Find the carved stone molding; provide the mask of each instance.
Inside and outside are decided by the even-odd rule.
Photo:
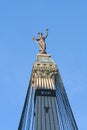
[[[35,88],[42,88],[51,89],[55,89],[55,78],[56,76],[58,71],[57,68],[56,64],[52,63],[41,63],[35,62],[33,67],[32,74],[32,78],[31,83],[32,81],[32,86]]]
[[[40,64],[36,63],[36,65],[35,63],[33,69],[32,78],[38,77],[41,78],[49,77],[47,78],[54,78],[54,77],[57,73],[57,68],[55,64]]]

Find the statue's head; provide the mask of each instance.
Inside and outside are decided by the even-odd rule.
[[[43,36],[41,32],[38,33],[40,39],[42,36]]]

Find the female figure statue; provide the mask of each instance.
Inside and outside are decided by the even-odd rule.
[[[44,37],[43,35],[40,31],[39,34],[38,32],[39,38],[37,38],[33,37],[33,40],[37,41],[40,47],[40,54],[45,54],[46,52],[46,46],[45,39],[47,38],[48,34],[48,29],[46,29],[46,35]]]

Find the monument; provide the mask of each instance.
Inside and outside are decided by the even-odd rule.
[[[29,84],[27,92],[23,109],[19,125],[18,130],[78,130],[75,119],[73,115],[65,89],[60,75],[59,70],[55,62],[52,60],[51,55],[47,54],[46,50],[46,46],[45,39],[47,38],[48,34],[48,29],[46,29],[46,36],[43,36],[43,34],[38,32],[39,36],[38,38],[33,37],[33,41],[34,39],[39,45],[40,50],[39,54],[37,54],[36,60],[33,65],[31,75]]]

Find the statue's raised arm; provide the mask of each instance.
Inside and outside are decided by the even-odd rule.
[[[46,29],[46,36],[42,36],[44,35],[40,32],[38,33],[39,37],[40,38],[37,38],[33,37],[33,40],[37,41],[40,47],[40,54],[45,54],[46,52],[46,46],[45,39],[47,38],[48,34],[48,29]]]
[[[44,29],[46,30],[46,34],[44,38],[47,38],[48,36],[48,29]]]

